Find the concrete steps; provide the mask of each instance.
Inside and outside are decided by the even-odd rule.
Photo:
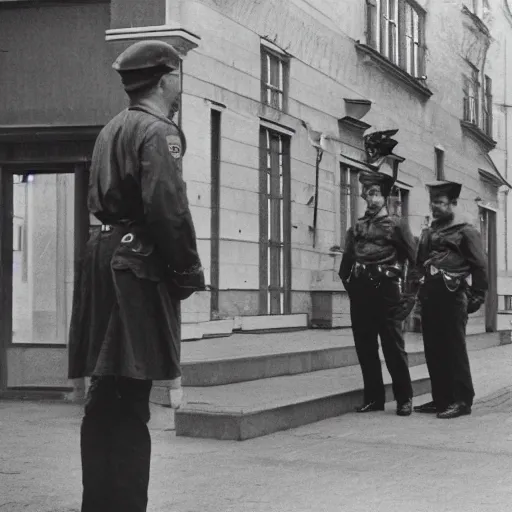
[[[213,387],[194,387],[186,389],[187,399],[186,405],[175,413],[176,436],[211,438],[225,440],[244,440],[303,425],[352,411],[356,405],[362,403],[362,380],[358,366],[349,366],[347,367],[272,378]],[[414,393],[420,395],[430,392],[430,383],[426,367],[422,365],[411,369]],[[385,372],[387,400],[392,400],[390,378]]]
[[[352,336],[345,333],[338,333],[319,340],[301,339],[304,333],[285,333],[280,342],[278,334],[258,336],[253,335],[237,344],[236,341],[221,339],[186,343],[183,348],[182,383],[186,387],[215,386],[287,375],[291,375],[356,365],[358,364],[357,356]],[[408,348],[410,367],[425,363],[423,347],[416,343],[410,343]]]
[[[185,402],[175,415],[176,435],[227,440],[244,440],[295,427],[350,412],[363,400],[361,375],[350,330],[310,331],[234,336],[229,338],[204,340],[184,343],[182,347],[183,375]],[[408,333],[406,337],[406,348],[409,355],[414,394],[418,395],[430,392],[430,383],[424,357],[421,335]],[[498,333],[468,336],[468,349],[479,350],[510,342]],[[168,393],[164,383],[155,383],[150,401],[168,407]],[[393,400],[390,377],[383,363],[383,371],[388,402]]]

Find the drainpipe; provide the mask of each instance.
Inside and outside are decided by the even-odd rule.
[[[505,208],[504,206],[505,213],[504,217],[505,231],[505,270],[508,271],[508,217],[509,213],[508,200],[509,200],[507,193],[505,196]],[[505,106],[505,176],[508,181],[508,164],[509,166],[508,157],[509,149],[508,126],[508,110]],[[504,59],[504,72],[505,80],[504,84],[505,88],[504,95],[504,102],[506,106],[507,104],[507,44],[505,44]]]

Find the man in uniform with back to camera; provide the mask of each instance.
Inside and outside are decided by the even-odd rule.
[[[356,350],[364,381],[364,403],[356,409],[360,413],[384,410],[385,400],[385,390],[379,353],[378,336],[380,338],[385,361],[392,380],[392,387],[397,406],[396,413],[400,416],[409,416],[412,411],[412,387],[401,325],[414,306],[414,300],[404,292],[405,280],[405,267],[414,262],[415,254],[414,240],[406,221],[394,216],[390,216],[387,209],[387,201],[395,181],[391,176],[376,172],[361,172],[358,177],[362,185],[362,196],[368,205],[365,215],[357,221],[355,227],[349,229],[339,275],[349,295],[352,327]]]
[[[470,224],[456,215],[454,210],[461,191],[462,184],[447,181],[428,184],[433,220],[430,227],[422,231],[417,256],[417,268],[423,275],[418,297],[421,305],[421,318],[426,361],[431,381],[433,401],[413,408],[418,412],[437,413],[437,418],[448,419],[470,414],[474,396],[470,367],[465,338],[468,313],[476,312],[484,302],[488,285],[486,268],[487,264],[479,232]],[[471,288],[466,282],[471,275]]]
[[[147,424],[150,418],[149,399],[153,380],[171,380],[180,392],[180,301],[205,286],[197,249],[195,231],[181,174],[180,162],[186,147],[185,136],[171,118],[177,109],[181,92],[179,71],[180,59],[173,47],[160,41],[146,41],[133,44],[117,58],[113,66],[120,76],[131,105],[115,117],[102,130],[95,144],[90,172],[88,208],[103,224],[91,234],[82,259],[75,289],[69,347],[69,378],[91,377],[81,429],[82,478],[83,484],[82,512],[142,512],[147,510],[151,447],[151,441]],[[171,406],[179,408],[180,394],[175,395],[170,391]]]

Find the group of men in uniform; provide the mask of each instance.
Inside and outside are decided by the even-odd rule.
[[[111,120],[98,135],[92,158],[88,202],[89,209],[103,224],[92,233],[81,262],[74,294],[69,347],[69,378],[91,377],[81,429],[82,478],[83,482],[82,512],[141,512],[147,509],[151,443],[147,424],[149,420],[149,398],[153,380],[180,381],[180,301],[205,287],[194,227],[181,174],[181,159],[186,149],[185,136],[172,119],[177,110],[181,92],[179,72],[180,58],[172,46],[155,40],[133,44],[118,57],[113,66],[120,75],[130,106]],[[353,333],[364,380],[364,404],[357,410],[367,412],[384,409],[385,395],[378,350],[378,335],[392,380],[398,415],[407,416],[412,412],[412,388],[401,325],[415,300],[403,292],[411,283],[404,281],[406,266],[422,270],[418,296],[421,301],[426,358],[432,382],[433,401],[418,408],[421,412],[436,412],[441,419],[470,413],[474,394],[465,343],[466,316],[483,302],[487,285],[484,258],[477,230],[454,216],[453,210],[461,187],[449,182],[430,187],[434,223],[422,235],[418,251],[406,222],[389,215],[385,205],[395,179],[375,171],[360,174],[367,211],[348,234],[340,275],[350,297]],[[466,276],[473,277],[472,287],[468,290]],[[171,406],[180,406],[171,396]]]
[[[484,302],[487,288],[487,264],[479,232],[469,223],[458,216],[455,210],[462,186],[454,182],[436,182],[428,185],[433,221],[421,234],[417,248],[405,219],[388,215],[387,200],[394,184],[394,178],[379,172],[362,172],[359,179],[362,185],[362,196],[367,202],[367,211],[348,232],[339,275],[349,295],[352,326],[356,349],[364,380],[364,402],[356,411],[363,413],[384,409],[385,395],[379,352],[378,337],[380,337],[385,362],[392,379],[392,387],[397,404],[396,413],[401,416],[409,416],[412,412],[435,413],[439,419],[450,419],[471,413],[474,393],[465,337],[468,315],[478,310]],[[413,308],[416,300],[420,303],[425,357],[431,381],[432,401],[412,407],[412,388],[402,330],[403,322]]]

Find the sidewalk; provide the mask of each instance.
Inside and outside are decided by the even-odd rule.
[[[512,501],[512,345],[470,352],[477,397],[472,416],[446,421],[427,415],[415,414],[409,418],[399,418],[394,413],[394,404],[390,404],[385,412],[365,415],[349,414],[296,429],[239,443],[175,437],[173,432],[162,428],[163,422],[157,417],[151,422],[153,454],[149,512],[488,512],[507,512]],[[0,512],[78,512],[80,502],[80,483],[79,430],[81,411],[78,405],[52,403],[0,402]],[[420,403],[430,397],[420,397],[415,402]]]

